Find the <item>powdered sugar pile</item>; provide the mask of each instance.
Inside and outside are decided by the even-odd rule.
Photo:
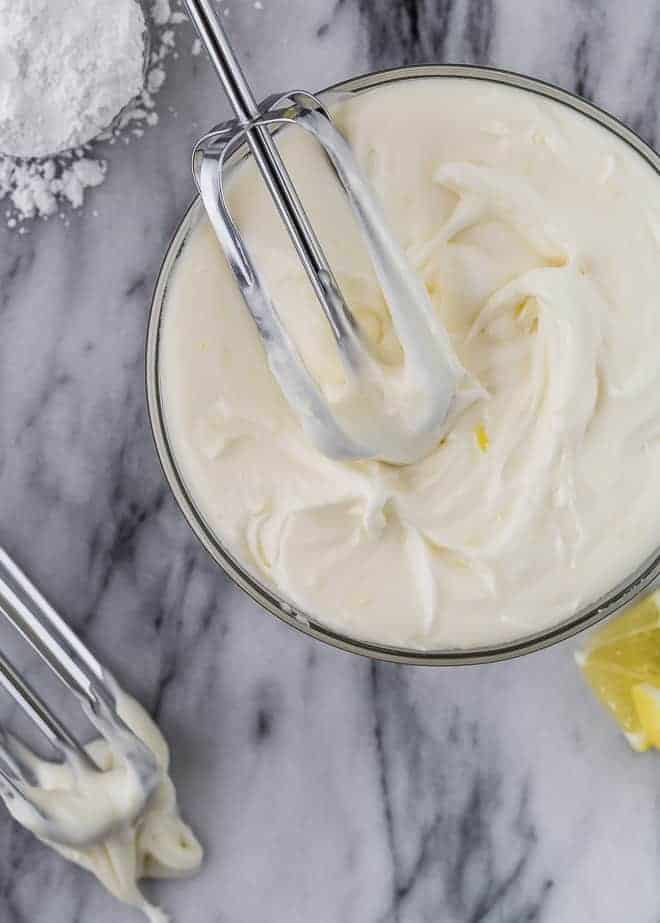
[[[22,158],[42,157],[80,146],[89,141],[107,126],[122,108],[138,95],[143,83],[145,44],[145,20],[137,0],[101,0],[82,4],[77,0],[0,0],[0,60],[4,61],[0,73],[0,149],[4,154]]]
[[[68,207],[79,208],[83,203],[86,190],[102,183],[107,171],[106,161],[93,157],[87,141],[121,109],[120,120],[96,139],[113,145],[121,138],[125,143],[158,122],[154,98],[167,77],[163,62],[174,52],[176,41],[175,28],[187,19],[182,11],[172,11],[169,0],[153,0],[149,8],[150,16],[151,50],[144,77],[144,15],[137,0],[31,0],[0,0],[0,152],[0,200],[6,200],[5,216],[8,227],[18,227],[27,219],[60,214],[65,220]],[[72,144],[78,145],[74,150],[46,159],[14,159],[5,153],[38,155]],[[31,55],[36,62],[47,51],[48,66],[31,70]],[[107,80],[98,79],[104,67]]]

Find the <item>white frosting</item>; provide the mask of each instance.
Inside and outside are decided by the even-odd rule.
[[[140,704],[115,687],[117,712],[126,724],[151,750],[158,765],[158,784],[145,806],[142,780],[126,756],[126,740],[119,734],[116,739],[95,739],[86,748],[101,771],[39,759],[21,748],[22,760],[32,769],[38,784],[29,790],[30,799],[43,816],[18,799],[6,799],[7,807],[16,819],[64,857],[91,872],[118,899],[143,911],[151,923],[167,923],[167,914],[147,901],[137,885],[141,878],[177,878],[194,872],[200,866],[203,852],[193,833],[179,816],[174,786],[169,775],[169,749],[160,731]]]
[[[605,129],[561,104],[521,90],[465,79],[439,78],[404,82],[370,91],[339,104],[335,116],[381,198],[391,226],[422,280],[465,368],[484,393],[456,418],[445,440],[423,461],[400,468],[373,461],[344,463],[328,460],[311,445],[271,377],[258,336],[206,221],[192,232],[170,281],[162,330],[161,381],[167,428],[177,462],[196,504],[228,549],[259,579],[311,616],[355,637],[416,648],[468,647],[511,640],[559,623],[630,575],[660,544],[660,181],[641,156]],[[341,400],[344,374],[319,309],[263,188],[250,163],[238,171],[231,184],[230,204],[292,336],[330,401]],[[330,180],[321,153],[302,132],[288,131],[280,144],[341,285],[381,360],[395,368],[402,352],[354,221]]]

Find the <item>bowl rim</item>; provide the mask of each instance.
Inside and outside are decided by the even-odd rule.
[[[198,195],[188,206],[174,231],[166,249],[155,283],[150,304],[145,349],[145,373],[148,416],[157,455],[166,481],[186,521],[201,544],[232,581],[263,609],[302,633],[342,650],[376,660],[411,665],[441,666],[472,665],[502,661],[539,651],[565,640],[609,617],[631,602],[660,575],[660,547],[632,575],[592,603],[553,627],[504,643],[479,647],[429,650],[387,645],[346,635],[333,629],[287,600],[250,573],[213,532],[186,486],[167,435],[159,376],[160,337],[169,278],[202,209]],[[465,78],[515,87],[552,99],[595,121],[631,146],[660,175],[660,157],[640,136],[605,110],[554,84],[506,69],[466,64],[421,64],[371,71],[334,84],[321,91],[321,96],[339,92],[356,93],[399,80],[415,78]]]

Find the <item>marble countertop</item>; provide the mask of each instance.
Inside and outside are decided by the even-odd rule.
[[[24,237],[0,227],[0,542],[6,545],[100,656],[155,714],[174,749],[173,768],[185,814],[205,843],[208,858],[197,879],[149,888],[180,923],[558,923],[657,921],[660,903],[660,757],[634,755],[586,692],[572,659],[572,643],[510,663],[476,668],[418,669],[373,663],[314,643],[264,614],[224,579],[195,541],[164,485],[148,428],[143,383],[143,347],[150,292],[166,243],[192,192],[188,157],[193,138],[228,111],[205,60],[189,53],[193,37],[185,28],[158,102],[161,122],[132,145],[111,150],[109,177],[70,222],[33,223]],[[659,140],[660,2],[637,0],[634,17],[619,0],[262,0],[225,0],[226,20],[259,93],[303,85],[316,88],[370,68],[423,61],[468,61],[498,65],[552,80],[608,107],[652,142]],[[4,817],[0,818],[0,920],[4,923],[136,923],[140,918],[105,895],[86,874],[73,869]]]

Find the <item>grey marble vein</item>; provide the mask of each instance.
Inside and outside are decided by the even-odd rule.
[[[150,888],[180,923],[570,923],[658,920],[660,843],[659,758],[634,755],[586,693],[572,660],[570,644],[512,663],[480,668],[424,670],[370,663],[317,645],[261,613],[220,574],[195,542],[164,485],[148,431],[143,384],[144,335],[150,292],[167,241],[192,193],[188,152],[197,134],[228,112],[205,58],[191,56],[192,33],[184,30],[159,101],[160,124],[135,142],[107,150],[110,175],[68,227],[57,221],[34,224],[23,238],[0,227],[0,537],[121,680],[153,711],[173,746],[173,768],[184,811],[205,842],[209,857],[198,879]],[[622,117],[651,142],[659,140],[660,3],[646,0],[631,5],[605,0],[267,0],[259,11],[250,0],[226,0],[227,20],[259,94],[300,85],[317,88],[371,68],[427,61],[479,62],[534,74],[582,94]],[[140,919],[103,894],[85,873],[72,869],[3,816],[0,820],[0,923],[115,923]]]

